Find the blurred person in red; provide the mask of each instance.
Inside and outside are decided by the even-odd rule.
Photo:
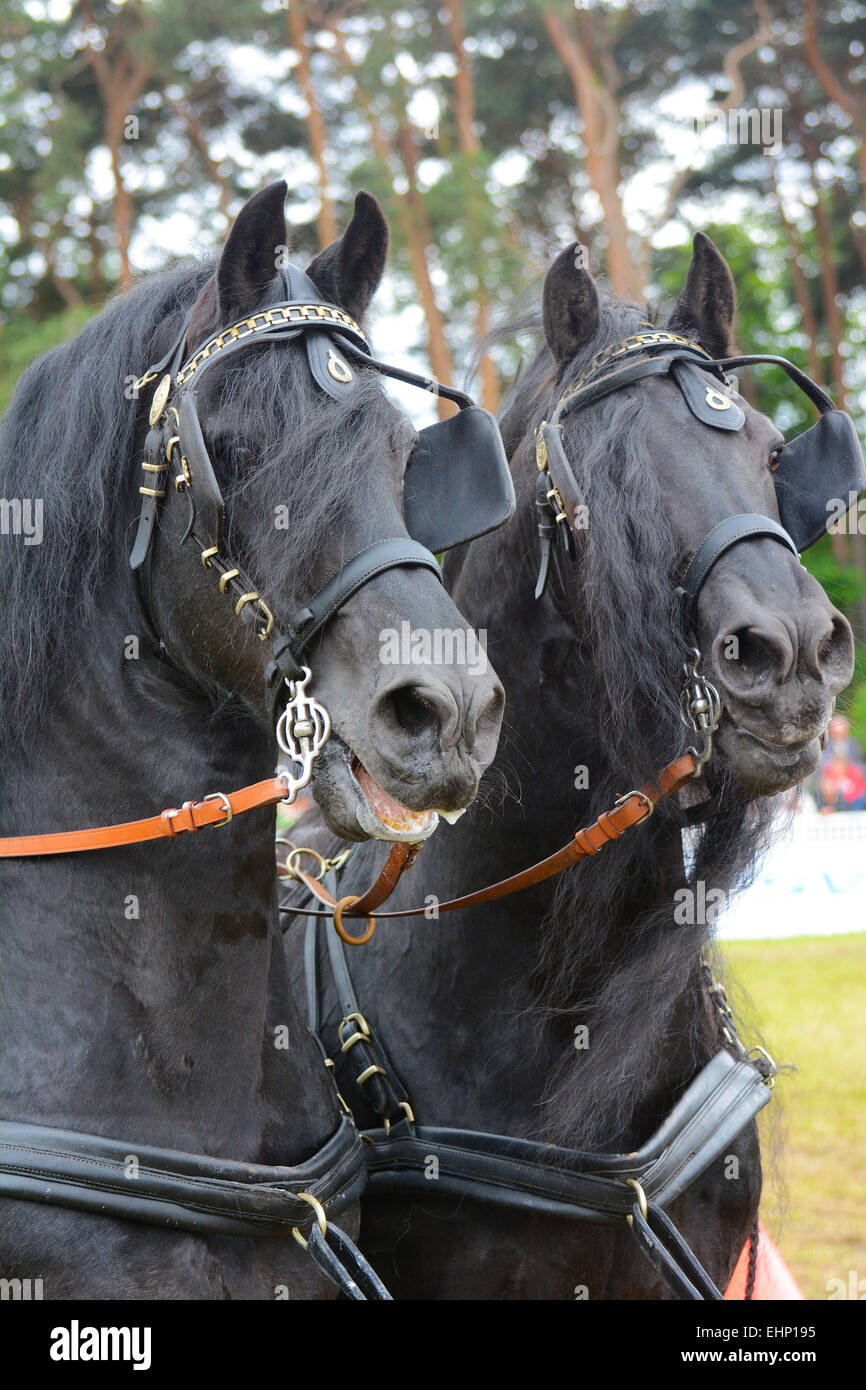
[[[823,754],[821,766],[817,775],[817,793],[820,811],[825,814],[840,811],[860,810],[866,808],[866,778],[862,763],[862,753],[851,733],[851,722],[845,716],[835,715],[828,724],[828,745]]]

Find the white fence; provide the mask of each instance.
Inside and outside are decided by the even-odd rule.
[[[766,938],[805,935],[826,935],[866,931],[866,811],[825,815],[805,811],[796,817],[790,829],[772,848],[753,887],[733,897],[727,910],[719,917],[718,934],[724,939]]]

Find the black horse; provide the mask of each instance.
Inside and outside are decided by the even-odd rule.
[[[496,761],[481,795],[457,828],[439,830],[387,906],[429,903],[428,919],[381,921],[370,944],[347,953],[360,1007],[418,1122],[619,1153],[633,1152],[655,1130],[704,1064],[725,1044],[702,962],[717,896],[752,873],[776,815],[771,797],[813,772],[834,699],[852,674],[852,631],[789,549],[770,537],[734,545],[714,565],[698,596],[696,632],[706,671],[724,701],[715,755],[703,774],[702,832],[689,879],[684,868],[681,833],[688,813],[675,797],[603,854],[518,895],[437,919],[435,904],[494,882],[553,852],[630,789],[648,784],[682,746],[679,698],[685,637],[675,585],[701,540],[721,518],[748,512],[778,517],[770,468],[781,435],[741,399],[745,428],[724,434],[700,423],[670,375],[643,380],[563,418],[564,445],[588,506],[588,528],[577,535],[576,564],[557,546],[544,596],[532,598],[538,570],[536,430],[598,354],[649,328],[644,310],[602,295],[572,246],[553,263],[543,289],[544,344],[507,399],[500,419],[518,494],[517,518],[505,531],[465,547],[446,566],[447,582],[462,611],[489,633],[489,650],[508,693],[508,714]],[[653,1299],[668,1292],[625,1228],[601,1227],[439,1192],[433,1163],[413,1195],[369,1189],[362,1202],[362,1245],[398,1298]],[[761,1186],[760,1149],[753,1121],[673,1204],[670,1215],[722,1290],[755,1222]],[[668,325],[718,358],[730,352],[736,296],[729,268],[709,239],[698,234],[687,282]],[[364,1128],[382,1124],[369,1101],[375,1077],[361,1075],[358,1019],[338,1031],[341,1012],[320,934],[321,1036],[336,1060],[338,1085]],[[371,875],[372,846],[353,853],[338,890],[348,895]],[[293,975],[301,978],[301,918],[286,918]]]
[[[31,365],[19,385],[2,433],[2,492],[41,519],[42,531],[0,538],[3,768],[2,835],[18,836],[122,822],[268,777],[275,762],[274,726],[262,678],[269,652],[233,595],[183,539],[189,507],[176,449],[166,483],[147,582],[128,565],[141,501],[139,472],[153,390],[123,389],[176,340],[188,311],[187,353],[223,327],[286,298],[278,270],[287,248],[281,182],[250,199],[238,216],[217,263],[188,264],[151,279],[115,302],[73,340]],[[0,1118],[122,1140],[133,1164],[126,1190],[134,1197],[137,1145],[264,1165],[299,1165],[334,1135],[340,1116],[332,1081],[292,1001],[276,922],[273,808],[253,811],[216,832],[88,853],[2,861]],[[228,552],[244,564],[277,619],[290,617],[352,554],[385,537],[404,538],[400,479],[416,433],[386,397],[376,372],[354,366],[355,388],[334,400],[314,383],[301,339],[251,344],[209,366],[197,406],[226,507]],[[341,607],[311,654],[314,693],[330,712],[335,733],[317,764],[313,792],[332,830],[359,838],[382,831],[357,778],[416,813],[466,805],[495,750],[503,693],[493,674],[469,678],[461,668],[382,665],[381,632],[402,623],[465,632],[465,625],[430,566],[389,567]],[[31,1201],[0,1198],[0,1271],[5,1278],[42,1279],[45,1298],[324,1298],[335,1291],[293,1240],[191,1234]],[[389,231],[376,200],[359,193],[349,227],[307,270],[318,295],[355,320],[364,314],[384,271]],[[342,1219],[349,1231],[357,1228],[357,1204]]]

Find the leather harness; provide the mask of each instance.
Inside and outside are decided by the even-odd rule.
[[[381,1127],[363,1130],[368,1171],[367,1191],[374,1195],[430,1196],[430,1157],[437,1161],[435,1192],[534,1213],[613,1226],[627,1225],[647,1258],[679,1300],[720,1300],[722,1295],[664,1211],[729,1145],[769,1101],[776,1067],[761,1047],[748,1053],[740,1040],[724,992],[704,966],[704,974],[719,1015],[726,1045],[701,1069],[657,1131],[635,1152],[628,1154],[591,1153],[485,1132],[419,1124],[408,1092],[361,1008],[346,957],[345,946],[333,920],[311,914],[306,929],[304,959],[308,1023],[322,1047],[318,953],[320,930],[324,930],[327,954],[341,1014],[337,1043],[343,1054],[352,1053],[356,1083],[381,1121]],[[335,870],[326,873],[331,896],[337,892]]]

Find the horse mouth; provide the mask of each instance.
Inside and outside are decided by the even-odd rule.
[[[718,747],[734,774],[759,794],[771,795],[778,794],[801,782],[817,769],[820,758],[821,730],[784,741],[771,739],[739,724],[726,715],[719,728],[717,739]]]
[[[376,838],[386,838],[409,841],[425,839],[434,832],[438,823],[438,813],[434,811],[412,811],[387,792],[365,767],[358,757],[353,754],[350,761],[350,774],[360,793],[360,800],[355,813],[360,827]]]
[[[331,738],[317,761],[312,781],[312,793],[329,828],[341,838],[357,842],[369,839],[406,842],[424,841],[436,830],[440,815],[436,810],[416,811],[407,807],[377,781],[350,747],[333,732]]]

